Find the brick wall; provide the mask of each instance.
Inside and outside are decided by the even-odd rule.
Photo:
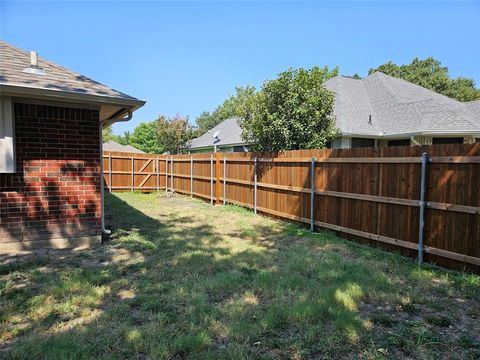
[[[0,174],[0,246],[15,243],[25,250],[47,240],[53,244],[55,239],[66,239],[101,234],[101,204],[99,180],[100,174],[99,158],[100,154],[98,121],[99,117],[98,111],[94,110],[16,103],[14,107],[16,154],[16,162],[17,166],[15,174]]]

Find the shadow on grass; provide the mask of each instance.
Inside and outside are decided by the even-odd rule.
[[[29,263],[7,265],[1,268],[1,274],[8,274],[17,281],[2,281],[1,339],[7,349],[0,353],[4,358],[178,358],[188,357],[215,358],[339,357],[357,353],[369,340],[368,329],[359,314],[360,301],[375,293],[380,299],[395,291],[395,286],[383,271],[373,270],[370,262],[356,260],[356,253],[343,246],[333,234],[325,233],[312,236],[297,226],[270,223],[248,224],[251,216],[235,209],[214,209],[200,203],[194,210],[153,212],[157,206],[168,206],[168,202],[153,195],[106,195],[107,223],[113,231],[111,241],[80,254],[63,253]],[[196,218],[199,213],[212,211],[219,217],[236,216],[248,223],[234,231],[221,232],[219,228]],[[362,250],[377,256],[380,252],[369,248]],[[163,200],[164,204],[151,204]]]

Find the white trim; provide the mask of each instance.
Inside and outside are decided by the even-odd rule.
[[[2,96],[0,99],[0,173],[15,173],[16,170],[14,134],[14,123],[12,99],[6,96]]]
[[[99,109],[100,121],[108,121],[113,118],[118,119],[126,113],[135,111],[144,105],[145,101],[133,99],[87,94],[77,93],[69,91],[52,90],[33,87],[0,84],[0,93],[8,96],[40,99],[58,102],[73,103],[78,103],[100,107],[108,105],[119,107],[118,111],[113,114],[109,114],[103,118],[102,109]]]
[[[5,94],[8,93],[22,95],[42,95],[50,97],[59,97],[63,99],[71,99],[80,100],[83,102],[89,102],[125,105],[134,106],[136,109],[144,105],[145,101],[140,100],[133,98],[127,98],[111,96],[99,95],[84,93],[79,93],[71,91],[54,90],[22,85],[23,84],[0,84],[0,91]]]

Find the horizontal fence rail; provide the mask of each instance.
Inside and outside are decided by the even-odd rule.
[[[110,191],[156,191],[175,192],[200,197],[214,204],[232,203],[249,208],[257,212],[306,224],[312,229],[323,228],[334,231],[354,240],[371,244],[379,244],[388,250],[397,251],[417,259],[420,264],[423,260],[454,268],[466,267],[480,273],[480,144],[455,144],[417,147],[364,148],[337,150],[305,150],[276,153],[228,153],[181,155],[103,153],[105,187]]]

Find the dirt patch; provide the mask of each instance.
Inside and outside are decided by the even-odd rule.
[[[465,337],[480,346],[480,322],[478,319],[480,308],[480,304],[477,300],[465,299],[460,300],[446,297],[433,300],[443,303],[445,311],[437,308],[432,308],[432,303],[427,304],[409,303],[392,305],[381,301],[369,299],[360,302],[359,311],[362,318],[373,323],[375,332],[380,336],[384,336],[395,332],[394,330],[410,325],[412,326],[423,327],[439,338],[438,341],[445,343],[461,343]]]

